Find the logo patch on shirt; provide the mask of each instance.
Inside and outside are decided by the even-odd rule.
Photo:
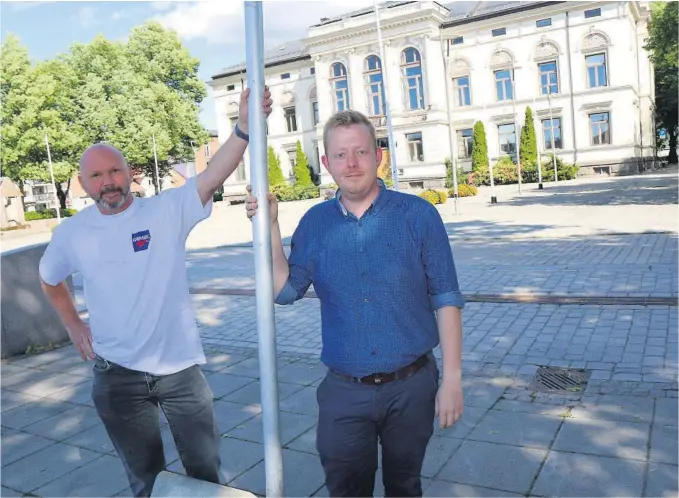
[[[132,243],[134,251],[135,252],[143,251],[149,248],[151,238],[149,230],[145,230],[132,234]]]

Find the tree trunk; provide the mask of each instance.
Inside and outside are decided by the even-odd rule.
[[[677,135],[679,130],[675,129],[670,131],[669,136],[669,147],[668,164],[678,164],[677,145]]]
[[[66,209],[66,200],[68,193],[70,190],[70,186],[71,178],[67,182],[67,186],[65,191],[64,191],[61,183],[55,182],[57,192],[57,196],[59,200],[61,210],[62,209]]]

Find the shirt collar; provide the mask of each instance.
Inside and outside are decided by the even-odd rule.
[[[376,214],[386,201],[386,197],[385,192],[387,189],[385,184],[383,180],[378,177],[377,180],[380,190],[377,197],[365,213],[369,213]],[[340,210],[344,216],[348,216],[348,211],[342,202],[342,191],[338,188],[336,192],[335,199]]]

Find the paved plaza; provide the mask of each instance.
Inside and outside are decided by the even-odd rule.
[[[489,189],[482,189],[478,198],[461,200],[458,215],[451,200],[439,209],[450,233],[462,290],[468,301],[465,311],[463,355],[465,410],[460,421],[448,430],[435,429],[422,472],[426,496],[677,496],[677,323],[677,170],[665,172],[623,178],[578,180],[538,190],[526,186],[519,196],[515,186],[498,188],[499,205],[488,206]],[[2,362],[2,496],[113,496],[129,494],[124,473],[91,403],[91,366],[81,361],[72,346]],[[265,493],[254,280],[253,255],[248,237],[251,231],[240,206],[216,206],[213,218],[199,225],[190,242],[186,268],[208,358],[204,370],[213,391],[222,441],[224,483],[259,494]],[[321,347],[319,304],[312,291],[294,306],[276,307],[279,388],[286,496],[328,496],[315,447],[316,402],[315,389],[326,371],[317,358]],[[531,382],[539,365],[585,369],[590,375],[585,387],[560,394],[540,392]],[[300,216],[315,200],[281,206],[282,233],[288,238]],[[169,471],[184,472],[169,430],[161,417]],[[379,476],[374,495],[383,496]]]

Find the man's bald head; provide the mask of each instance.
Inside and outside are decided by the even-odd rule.
[[[81,175],[84,167],[93,162],[107,161],[114,160],[128,168],[124,155],[116,148],[106,143],[98,143],[87,148],[81,157],[79,164]]]
[[[132,179],[131,172],[123,155],[119,150],[109,144],[99,143],[91,146],[82,154],[79,164],[80,172],[79,177],[82,187],[97,204],[101,212],[105,214],[114,214],[127,208],[131,200],[130,191]]]

